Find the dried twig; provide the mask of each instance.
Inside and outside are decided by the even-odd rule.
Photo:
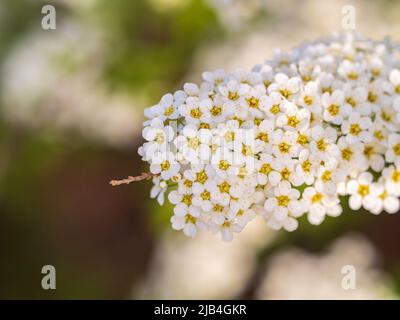
[[[114,180],[110,181],[110,184],[113,186],[118,186],[124,184],[128,184],[132,182],[145,180],[149,180],[156,176],[158,175],[156,175],[148,172],[144,172],[137,176],[129,176],[128,178],[120,180]]]

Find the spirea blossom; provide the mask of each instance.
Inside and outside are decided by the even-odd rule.
[[[249,71],[239,70],[229,73],[219,70],[203,73],[202,84],[186,83],[182,90],[163,96],[158,104],[146,109],[143,133],[144,144],[138,149],[142,159],[149,163],[150,171],[154,176],[151,196],[162,202],[166,191],[173,206],[172,227],[193,238],[200,229],[222,234],[223,240],[231,240],[234,233],[238,233],[257,215],[262,216],[271,229],[292,231],[298,228],[298,219],[305,214],[311,224],[321,224],[326,216],[338,217],[342,211],[341,202],[348,198],[350,208],[357,210],[362,207],[375,215],[383,212],[394,213],[399,210],[400,179],[400,46],[389,41],[372,41],[355,34],[342,34],[314,42],[304,44],[284,55],[279,55]]]

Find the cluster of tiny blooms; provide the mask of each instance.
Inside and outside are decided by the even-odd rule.
[[[314,42],[306,43],[288,52],[276,52],[273,58],[249,71],[239,70],[229,73],[219,70],[203,73],[203,81],[200,85],[188,83],[178,92],[164,95],[158,104],[146,109],[143,136],[146,142],[138,149],[142,159],[149,163],[154,185],[150,195],[163,204],[165,191],[169,192],[168,199],[174,206],[171,228],[183,231],[185,235],[192,237],[201,229],[221,234],[223,239],[228,241],[258,215],[264,218],[270,229],[293,231],[298,227],[298,218],[305,215],[311,224],[318,225],[328,216],[335,217],[341,215],[343,201],[348,201],[349,208],[356,210],[362,208],[374,214],[395,213],[399,210],[400,182],[400,51],[398,45],[387,40],[373,41],[356,34],[339,34]]]

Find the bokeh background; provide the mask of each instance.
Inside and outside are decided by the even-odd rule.
[[[303,41],[341,30],[342,6],[348,4],[354,5],[357,13],[357,30],[372,39],[391,36],[398,41],[400,32],[400,0],[323,1],[315,0],[71,0],[0,0],[0,298],[67,299],[160,299],[227,298],[268,299],[315,298],[356,299],[360,298],[397,299],[400,295],[400,214],[373,216],[364,212],[345,211],[340,218],[328,218],[321,226],[315,227],[304,221],[295,233],[269,231],[261,220],[256,220],[231,243],[224,243],[212,235],[202,235],[190,240],[171,230],[169,224],[171,209],[167,204],[161,207],[148,196],[151,183],[146,182],[117,187],[110,187],[108,180],[137,174],[144,170],[136,151],[141,142],[141,126],[144,107],[157,103],[162,94],[176,90],[186,81],[197,82],[202,71],[222,68],[231,71],[238,67],[249,68],[271,56],[275,48],[288,49]],[[41,287],[41,267],[48,264],[55,265],[57,274],[57,290],[44,291]],[[356,266],[357,290],[341,289],[341,267],[348,264]],[[47,4],[55,5],[57,15],[57,30],[43,30],[41,8]]]

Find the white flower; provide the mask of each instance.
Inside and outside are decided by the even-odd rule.
[[[230,206],[229,210],[227,214],[228,219],[232,221],[236,221],[239,225],[246,226],[247,223],[254,219],[256,215],[254,210],[249,208],[243,207],[240,202],[232,202]]]
[[[385,161],[383,155],[383,154],[385,150],[384,146],[380,144],[375,142],[374,142],[369,143],[364,145],[363,153],[364,157],[370,168],[376,172],[381,172],[385,165]],[[362,162],[360,160],[359,165],[359,169],[362,169],[362,166],[360,166]]]
[[[324,161],[332,158],[336,158],[339,154],[339,150],[336,144],[337,134],[336,130],[330,127],[324,128],[320,126],[314,126],[311,130],[312,141],[310,143],[310,148],[313,153],[319,158]]]
[[[315,181],[315,178],[317,174],[317,171],[320,165],[320,162],[317,157],[313,156],[310,152],[310,151],[305,149],[300,152],[298,162],[296,165],[296,173],[298,177],[302,177],[302,180],[303,178],[305,184],[310,185]]]
[[[143,160],[147,161],[152,159],[156,153],[164,153],[170,150],[169,143],[173,140],[174,136],[174,131],[172,127],[168,125],[164,127],[163,123],[160,119],[156,118],[151,121],[150,125],[144,128],[142,134],[144,139],[145,139],[149,142],[144,143],[143,147],[140,152],[143,158]]]
[[[184,102],[184,99],[185,95],[175,93],[175,100],[173,95],[171,94],[167,94],[163,96],[159,104],[160,110],[159,118],[162,119],[172,119],[174,120],[178,118],[180,114],[178,108],[180,104]]]
[[[367,103],[368,92],[366,88],[360,86],[354,88],[352,84],[346,83],[343,87],[344,97],[345,95],[345,102],[348,106],[349,111],[352,110],[365,116],[368,116],[372,110],[372,109],[369,103]]]
[[[341,128],[343,133],[345,134],[347,139],[349,143],[355,143],[360,141],[363,142],[368,142],[372,141],[372,136],[368,130],[372,123],[370,117],[362,117],[358,112],[352,112],[349,116],[348,120],[343,121]]]
[[[369,149],[365,149],[365,147],[363,143],[359,142],[353,143],[349,143],[347,139],[343,136],[339,138],[337,144],[340,151],[340,158],[339,167],[341,168],[349,174],[353,175],[361,171],[364,171],[368,169],[369,159],[375,160],[375,156],[373,154],[373,149]],[[372,152],[368,154],[369,150]],[[365,150],[368,152],[365,154]]]
[[[178,152],[182,155],[183,159],[194,164],[198,164],[201,160],[205,161],[210,160],[211,154],[210,146],[212,134],[210,130],[206,129],[200,129],[198,132],[196,127],[192,125],[188,125],[181,131],[179,136],[175,139],[174,143],[177,148]]]
[[[283,115],[282,113],[278,118],[277,116],[276,124],[278,127],[282,127],[286,130],[300,130],[309,125],[310,111],[304,108],[300,109],[293,103],[286,101],[282,104],[283,111]]]
[[[320,114],[321,112],[321,97],[319,93],[319,87],[317,82],[311,81],[304,86],[304,87],[298,100],[298,104],[303,107],[307,109],[312,113]]]
[[[390,93],[400,95],[400,71],[399,69],[395,69],[391,71],[389,77],[390,85],[387,87],[386,87]]]
[[[382,177],[384,178],[385,183],[385,187],[388,191],[389,193],[394,195],[396,196],[400,196],[400,160],[399,163],[395,165],[392,165],[383,169],[382,173]]]
[[[289,78],[286,74],[282,73],[279,73],[275,75],[274,81],[268,88],[268,92],[270,93],[276,91],[274,92],[279,92],[283,98],[288,99],[292,97],[297,93],[299,93],[301,80],[299,78],[295,77]]]
[[[376,186],[373,182],[373,177],[371,173],[367,172],[364,172],[359,175],[357,179],[350,180],[347,184],[347,191],[349,195],[350,193],[349,205],[351,209],[356,210],[360,209],[362,205],[365,209],[369,210],[373,208],[375,204],[374,194]]]
[[[222,69],[218,69],[213,72],[204,72],[202,75],[203,79],[207,82],[213,83],[214,85],[218,85],[223,83],[225,81],[226,77],[225,71]]]
[[[182,230],[186,236],[193,237],[197,234],[197,230],[203,228],[205,224],[201,221],[200,214],[200,210],[195,207],[191,207],[191,212],[188,211],[188,207],[182,206],[174,208],[175,215],[171,217],[172,228],[176,230]]]
[[[238,233],[242,231],[243,227],[242,225],[234,221],[228,219],[224,219],[226,220],[221,224],[217,224],[213,223],[211,226],[211,230],[215,232],[220,232],[221,234],[222,239],[226,241],[232,241],[233,237],[233,233]]]
[[[271,138],[271,142],[273,146],[272,151],[275,156],[279,158],[284,157],[295,157],[298,153],[299,148],[295,141],[295,136],[292,132],[288,131],[284,131],[279,129],[272,133]]]
[[[154,177],[152,181],[153,181],[153,187],[151,188],[150,195],[151,198],[156,198],[158,203],[161,205],[163,205],[164,201],[164,197],[165,191],[166,191],[168,186],[166,182],[159,177]]]
[[[256,160],[256,163],[255,167],[257,174],[257,180],[258,184],[263,185],[267,184],[269,175],[273,172],[274,158],[269,154],[264,154],[264,152],[261,156],[260,160]]]
[[[180,164],[175,161],[174,155],[170,152],[166,152],[164,153],[160,153],[156,155],[153,159],[154,162],[150,165],[150,172],[153,174],[161,174],[161,176],[164,180],[168,180],[177,174],[178,174],[180,168]]]
[[[290,158],[274,158],[272,165],[273,170],[269,175],[269,180],[270,184],[274,186],[278,185],[282,181],[286,181],[290,182],[294,186],[300,186],[304,181],[304,177],[295,170],[296,164],[297,166],[298,161]]]
[[[338,70],[338,74],[342,76],[345,80],[350,81],[354,81],[361,80],[364,72],[365,71],[363,67],[360,63],[354,63],[348,60],[344,60],[339,66]]]
[[[271,118],[274,118],[280,115],[281,112],[283,112],[281,109],[281,104],[283,103],[284,99],[282,95],[278,92],[272,92],[267,95],[261,98],[262,102],[260,106],[261,110],[263,110],[266,114],[268,116]]]
[[[344,92],[340,90],[335,90],[331,95],[328,93],[324,93],[322,96],[322,104],[324,108],[323,117],[324,120],[332,123],[338,125],[342,124],[344,117],[348,115],[351,111],[351,107],[346,103],[344,103]]]
[[[375,187],[373,191],[373,195],[374,199],[373,206],[369,211],[374,214],[379,214],[383,211],[392,214],[398,212],[400,206],[398,196],[391,194],[384,184],[383,179],[379,179],[381,180],[375,183]]]

